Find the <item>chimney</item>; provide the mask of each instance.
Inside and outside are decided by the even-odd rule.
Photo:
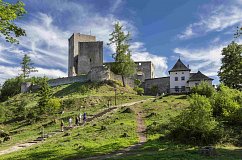
[[[189,70],[189,63],[187,66]]]

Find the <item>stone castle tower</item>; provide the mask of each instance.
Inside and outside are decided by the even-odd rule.
[[[94,36],[81,34],[79,33],[74,33],[69,39],[69,50],[68,71],[68,75],[69,77],[78,75],[87,74],[91,69],[93,67],[103,66],[103,42],[101,41],[96,41],[96,37]]]

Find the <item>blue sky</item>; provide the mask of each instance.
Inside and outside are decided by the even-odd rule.
[[[141,61],[151,60],[155,65],[157,77],[168,75],[168,71],[174,64],[179,57],[185,64],[189,64],[193,72],[201,71],[207,75],[215,79],[214,84],[218,83],[217,72],[221,64],[220,59],[222,58],[221,53],[222,48],[228,45],[231,41],[235,40],[237,43],[241,43],[242,39],[233,39],[233,34],[236,30],[236,26],[242,26],[242,0],[50,0],[22,0],[26,5],[27,14],[21,19],[15,22],[20,26],[26,30],[28,36],[19,38],[20,44],[18,45],[7,44],[1,36],[0,41],[0,84],[6,79],[20,74],[20,63],[24,54],[29,54],[39,72],[32,74],[37,76],[62,77],[67,76],[68,48],[68,39],[73,32],[79,32],[85,34],[91,34],[96,36],[98,40],[104,41],[104,61],[112,61],[111,54],[115,51],[113,47],[107,46],[109,35],[113,29],[113,24],[118,21],[123,24],[125,31],[130,31],[132,35],[131,47],[133,59]],[[11,3],[16,2],[16,0],[4,0]]]

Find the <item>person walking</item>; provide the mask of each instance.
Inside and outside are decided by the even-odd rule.
[[[64,130],[64,123],[62,119],[61,121],[61,132],[65,131]]]
[[[79,117],[79,122],[81,125],[82,118],[82,114],[80,112]]]
[[[72,127],[72,118],[70,116],[69,121],[69,127]]]
[[[79,118],[80,117],[76,116],[75,121],[75,125],[78,126],[79,124]]]
[[[83,126],[86,122],[86,112],[84,112],[83,117]]]

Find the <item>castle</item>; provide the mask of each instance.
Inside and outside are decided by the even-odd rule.
[[[208,81],[211,85],[213,79],[208,77],[199,71],[196,73],[191,73],[191,69],[182,62],[179,58],[175,64],[172,69],[169,70],[169,77],[163,77],[155,78],[154,73],[155,68],[151,61],[141,61],[135,62],[137,66],[136,67],[136,71],[134,75],[128,78],[134,79],[138,79],[142,82],[142,86],[144,89],[146,94],[153,94],[154,90],[151,88],[156,88],[156,92],[160,94],[163,93],[172,93],[189,92],[191,87],[197,85],[203,81]],[[109,66],[109,64],[115,62],[109,62],[103,63],[103,41],[96,41],[96,37],[89,35],[85,35],[78,33],[74,33],[69,39],[69,50],[68,73],[68,77],[74,77],[78,75],[86,75],[91,73],[95,68],[97,72],[103,71],[102,67]],[[98,71],[97,68],[101,68]]]
[[[112,62],[103,63],[103,42],[101,41],[96,41],[96,37],[94,36],[89,35],[85,35],[78,33],[74,33],[69,39],[69,49],[68,70],[68,77],[69,77],[88,74],[92,69],[96,67],[109,66]],[[154,66],[151,61],[137,61],[139,62],[135,62],[137,67],[136,68],[136,73],[131,77],[134,79],[138,79],[142,81],[144,83],[145,79],[150,79],[154,78]]]
[[[69,84],[73,83],[78,82],[84,83],[89,81],[94,82],[108,80],[112,80],[121,81],[122,77],[111,72],[109,68],[110,64],[115,62],[103,62],[103,41],[97,41],[95,36],[81,34],[79,33],[74,33],[69,39],[68,71],[68,77],[59,78],[55,79],[49,79],[48,84],[53,87],[60,85]],[[212,84],[213,79],[208,77],[199,71],[196,73],[191,73],[191,69],[182,62],[179,58],[175,64],[172,69],[169,70],[169,76],[165,77],[161,77],[155,78],[154,72],[155,68],[151,61],[136,61],[136,72],[132,76],[124,78],[125,83],[134,88],[134,80],[138,79],[142,82],[141,87],[144,87],[145,94],[149,94],[153,95],[165,93],[185,93],[189,92],[191,87],[197,85],[203,81],[206,81]],[[32,89],[38,88],[39,87],[28,82],[21,84],[21,92],[27,92]]]

